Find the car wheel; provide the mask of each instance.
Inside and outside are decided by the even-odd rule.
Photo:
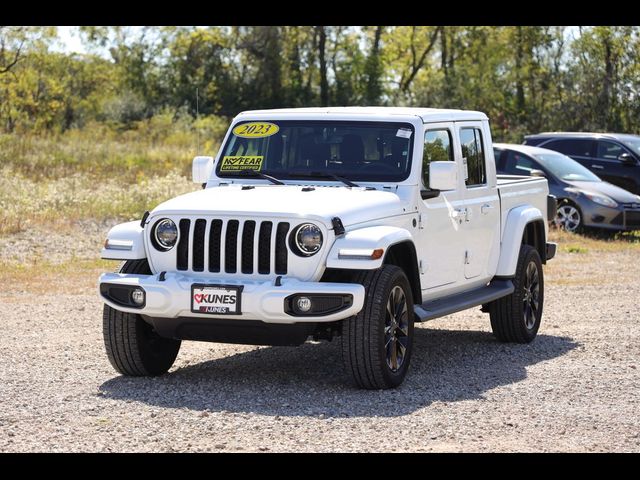
[[[156,333],[151,325],[144,321],[140,315],[119,311],[105,304],[103,312],[103,335],[106,352],[109,360],[115,370],[124,375],[131,376],[154,376],[166,373],[173,364],[180,348],[181,340],[161,337]],[[151,274],[146,258],[145,260],[130,260],[125,262],[118,271],[124,273]]]
[[[401,268],[391,265],[385,265],[379,269],[362,273],[356,281],[366,287],[366,299],[362,310],[355,316],[343,321],[342,326],[342,350],[345,369],[358,387],[366,389],[385,389],[398,387],[403,381],[408,369],[413,346],[414,312],[412,292],[408,279]]]
[[[513,282],[515,287],[513,293],[507,296],[491,302],[489,310],[492,330],[498,340],[504,342],[529,343],[536,337],[541,322],[544,300],[544,282],[542,265],[539,253],[534,247],[527,245],[522,245],[520,251],[516,272]]]
[[[563,228],[566,232],[574,233],[580,230],[582,226],[582,216],[579,208],[575,205],[567,201],[562,201],[557,208],[557,214],[554,222],[559,228]]]

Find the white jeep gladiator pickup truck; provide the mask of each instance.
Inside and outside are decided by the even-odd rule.
[[[195,157],[192,181],[203,184],[203,189],[164,202],[137,221],[117,225],[109,232],[101,258],[125,260],[117,273],[105,273],[99,277],[99,294],[104,302],[103,329],[107,355],[115,370],[126,375],[158,375],[167,372],[176,358],[182,339],[260,345],[300,345],[310,337],[317,340],[341,337],[344,368],[357,386],[373,390],[400,386],[408,369],[413,348],[414,324],[480,305],[489,314],[493,332],[499,341],[525,343],[533,341],[540,326],[544,299],[543,264],[555,255],[556,245],[547,241],[548,219],[556,213],[546,179],[531,177],[497,177],[488,118],[481,112],[419,108],[346,107],[246,111],[234,118],[216,157]]]

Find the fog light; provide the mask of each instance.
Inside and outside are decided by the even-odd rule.
[[[131,296],[131,297],[133,301],[136,305],[141,305],[144,303],[145,299],[145,294],[143,290],[139,288],[137,288],[132,291]]]
[[[299,311],[304,313],[309,312],[312,306],[312,302],[310,298],[306,297],[298,297],[296,300],[296,306],[298,310]]]

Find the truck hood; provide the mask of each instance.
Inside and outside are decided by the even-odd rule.
[[[241,184],[208,188],[203,190],[182,195],[162,203],[154,209],[153,213],[179,214],[272,216],[320,218],[330,227],[332,217],[339,217],[345,226],[404,213],[409,207],[396,193],[392,192],[355,188],[328,186],[305,187],[298,185],[256,185],[252,188],[243,190]]]

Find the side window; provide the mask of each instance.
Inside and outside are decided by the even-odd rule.
[[[466,159],[467,175],[465,183],[468,186],[482,185],[486,183],[486,171],[485,158],[482,141],[482,135],[479,128],[462,128],[460,131],[460,138],[462,150],[462,156]]]
[[[493,152],[494,150],[494,155],[496,166],[498,173],[503,173],[505,168],[504,163],[504,159],[502,158],[503,152],[503,150],[494,147]]]
[[[570,156],[591,156],[593,144],[593,140],[583,139],[566,139],[562,140],[557,140],[541,145],[541,147],[551,149]]]
[[[615,143],[607,141],[598,141],[597,157],[600,158],[612,160],[618,160],[619,155],[626,152],[621,146]]]
[[[438,130],[430,130],[425,133],[425,140],[423,152],[423,178],[424,186],[428,188],[429,184],[429,164],[433,161],[453,161],[451,134],[448,129],[442,129]]]
[[[520,153],[509,150],[506,157],[505,168],[506,173],[513,175],[529,176],[532,169],[540,169],[540,166],[532,159]]]

